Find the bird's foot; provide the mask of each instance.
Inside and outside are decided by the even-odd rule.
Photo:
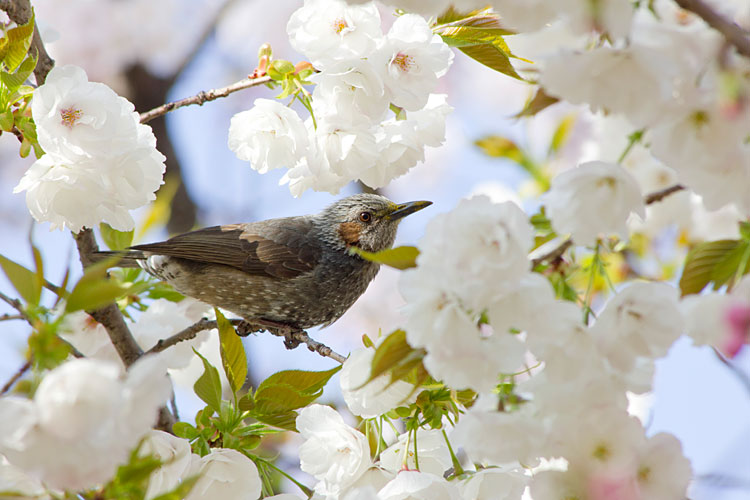
[[[236,332],[238,336],[245,337],[251,334],[260,332],[265,329],[249,322],[249,321],[244,320],[236,326]]]
[[[266,330],[276,336],[284,337],[284,344],[287,349],[291,350],[299,346],[304,341],[298,338],[299,332],[304,333],[304,330],[289,324],[263,319],[254,322],[249,326],[256,330],[254,331]]]

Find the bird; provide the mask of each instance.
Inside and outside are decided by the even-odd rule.
[[[182,294],[231,312],[241,317],[250,325],[266,325],[255,330],[286,327],[296,331],[318,326],[326,327],[342,316],[364,292],[379,270],[380,264],[365,259],[351,251],[352,246],[372,253],[392,248],[400,220],[430,205],[431,201],[415,201],[397,204],[378,194],[361,193],[338,200],[317,214],[272,219],[254,222],[209,227],[178,235],[161,242],[136,245],[122,252],[115,252],[121,260],[115,265],[122,267],[142,267],[150,274],[168,283]]]

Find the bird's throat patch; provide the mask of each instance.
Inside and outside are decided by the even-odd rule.
[[[339,233],[342,239],[347,246],[358,246],[362,227],[356,222],[344,222],[339,225]]]

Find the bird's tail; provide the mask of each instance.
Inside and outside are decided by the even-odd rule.
[[[106,260],[111,259],[112,263],[111,267],[132,268],[136,268],[143,267],[138,263],[146,259],[146,257],[142,251],[125,250],[123,251],[97,251],[92,254],[92,258],[94,262],[100,262]]]

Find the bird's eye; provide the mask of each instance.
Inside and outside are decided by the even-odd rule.
[[[363,212],[359,214],[359,219],[361,222],[368,223],[372,221],[372,214],[369,212]]]

